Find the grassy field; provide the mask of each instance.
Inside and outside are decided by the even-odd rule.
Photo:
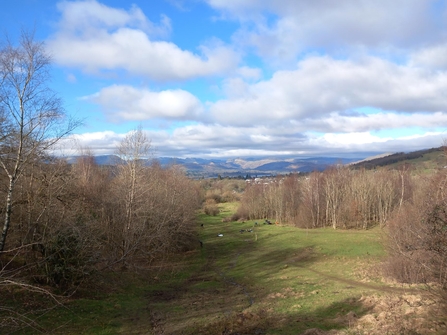
[[[300,334],[308,329],[316,328],[343,332],[347,334],[370,334],[355,330],[354,323],[366,316],[373,315],[378,318],[372,304],[366,303],[366,299],[414,294],[413,289],[383,283],[377,266],[385,256],[380,229],[360,231],[355,230],[345,231],[326,229],[306,230],[283,226],[258,224],[253,221],[222,223],[222,217],[231,215],[235,204],[223,204],[219,216],[199,215],[199,238],[203,246],[198,241],[196,250],[175,257],[148,269],[141,269],[136,273],[114,273],[98,278],[96,293],[80,292],[78,298],[41,316],[34,328],[21,329],[17,334],[35,334],[40,332],[48,334],[180,334]]]

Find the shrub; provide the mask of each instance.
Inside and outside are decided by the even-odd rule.
[[[239,201],[241,198],[240,194],[234,191],[227,191],[223,193],[222,198],[222,202],[230,202]]]
[[[205,205],[217,205],[217,203],[215,199],[211,198],[207,198],[205,201]]]
[[[80,232],[71,228],[65,228],[55,233],[52,239],[45,243],[44,273],[48,283],[59,288],[68,289],[78,285],[86,278],[90,271],[92,262],[89,253],[90,247],[85,243],[85,239],[81,236]]]
[[[422,258],[418,257],[418,261],[413,255],[403,255],[393,254],[384,264],[384,269],[386,274],[401,283],[406,283],[410,284],[419,283],[424,283],[428,281],[427,272],[420,262],[426,257]]]
[[[222,196],[219,194],[215,192],[207,192],[206,197],[206,201],[212,200],[216,203],[220,203],[224,201],[222,201]]]
[[[204,211],[207,215],[214,216],[218,215],[220,212],[220,211],[217,205],[214,204],[204,205]]]
[[[231,221],[246,220],[250,219],[249,218],[249,212],[244,206],[240,206],[237,211],[237,212],[232,215],[231,217]]]

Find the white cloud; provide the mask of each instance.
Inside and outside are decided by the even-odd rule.
[[[179,89],[156,92],[145,89],[140,89],[124,85],[113,85],[102,89],[97,93],[81,98],[99,105],[100,105],[106,117],[114,122],[127,121],[140,121],[161,118],[172,120],[195,120],[202,114],[203,108],[199,100],[189,92]]]
[[[352,133],[390,129],[415,128],[435,129],[443,125],[447,126],[447,112],[419,113],[410,113],[380,112],[372,114],[357,114],[356,112],[346,115],[342,113],[335,112],[319,118],[300,120],[291,123],[302,129],[310,129],[321,132],[336,132],[345,133],[354,132]]]
[[[167,41],[155,40],[151,36],[166,35],[171,28],[169,19],[163,15],[159,26],[149,21],[141,10],[134,5],[128,11],[112,8],[92,0],[93,1],[63,2],[58,6],[62,16],[59,26],[60,30],[46,42],[57,63],[64,66],[78,67],[87,72],[92,73],[110,70],[124,70],[133,75],[145,76],[157,80],[178,80],[221,74],[236,68],[240,57],[230,48],[215,41],[199,46],[200,54],[196,54],[190,51],[181,49],[173,43]]]
[[[231,99],[244,98],[249,94],[250,88],[250,84],[245,81],[241,78],[229,78],[222,81],[222,92],[226,95],[226,99]]]
[[[324,153],[336,152],[341,154],[345,153],[360,152],[372,152],[381,153],[390,152],[413,151],[442,146],[445,134],[437,132],[428,132],[421,135],[417,135],[397,138],[383,138],[375,136],[367,132],[363,133],[343,134],[331,133],[309,139],[309,147],[312,147],[311,152]]]
[[[447,43],[443,44],[440,44],[418,50],[413,53],[410,57],[410,63],[414,66],[426,67],[431,69],[447,70]]]
[[[271,60],[293,60],[296,55],[309,52],[311,48],[339,53],[354,48],[372,48],[376,50],[403,49],[430,44],[440,36],[439,24],[445,28],[441,9],[434,10],[434,5],[439,5],[436,0],[379,0],[375,1],[363,0],[346,0],[335,2],[329,0],[298,1],[294,0],[262,1],[248,0],[206,0],[209,5],[222,12],[224,18],[235,18],[243,23],[242,27],[235,36],[240,45],[248,45],[256,47],[259,54]]]
[[[118,134],[112,131],[103,131],[101,132],[96,132],[77,134],[73,134],[59,141],[56,146],[55,150],[56,154],[61,156],[74,155],[78,155],[81,148],[91,150],[95,155],[108,154],[114,154],[121,140],[124,138],[125,134]]]
[[[338,133],[328,133],[323,135],[320,140],[326,141],[328,147],[344,147],[349,146],[353,144],[358,145],[362,145],[374,143],[382,143],[391,140],[391,138],[383,138],[373,135],[368,132],[352,132],[350,133],[346,133],[342,134]]]
[[[174,130],[148,130],[156,155],[180,157],[191,156],[210,157],[296,155],[318,155],[338,153],[408,151],[441,146],[444,134],[438,130],[447,123],[447,60],[446,21],[440,20],[441,11],[434,11],[434,5],[445,6],[436,0],[343,0],[335,5],[329,0],[298,1],[294,0],[204,0],[222,14],[221,19],[236,19],[241,26],[233,36],[234,47],[230,47],[217,40],[210,40],[193,50],[182,49],[168,39],[172,29],[170,19],[164,15],[155,23],[149,20],[140,8],[133,6],[128,9],[113,8],[92,0],[60,3],[59,7],[61,14],[58,30],[47,42],[58,64],[97,74],[124,74],[128,84],[132,76],[137,76],[145,83],[154,81],[158,91],[121,84],[106,87],[94,94],[86,93],[84,99],[100,106],[107,119],[114,122],[155,120],[182,124]],[[193,82],[196,89],[205,84],[219,88],[221,100],[202,102],[195,96],[183,89],[166,89],[162,82],[170,80],[181,80],[220,75],[225,79]],[[92,148],[96,154],[111,153],[125,134],[110,132],[83,133],[73,137],[81,144]],[[268,66],[261,68],[253,51],[265,59]],[[408,128],[417,129],[419,135],[403,136],[412,132]],[[181,121],[194,121],[198,124],[186,125]],[[269,79],[262,79],[267,73],[273,73]],[[362,107],[371,107],[365,113]]]
[[[404,151],[411,151],[441,146],[445,137],[443,133],[435,132],[429,132],[419,135],[391,138],[382,138],[374,135],[369,132],[360,132],[349,134],[330,133],[324,134],[300,134],[294,133],[292,128],[284,128],[281,133],[267,127],[238,128],[198,124],[198,125],[180,127],[172,133],[151,130],[146,132],[151,140],[151,144],[155,157],[163,156],[178,157],[220,157],[269,156],[288,155],[292,156],[305,155],[317,156],[321,155],[348,154],[366,152],[374,152],[378,153]],[[87,133],[74,135],[60,143],[60,151],[68,155],[77,154],[72,150],[73,146],[62,146],[70,141],[75,141],[77,146],[91,149],[94,154],[114,154],[119,143],[126,135],[108,131],[103,132]]]
[[[238,74],[243,78],[250,80],[257,80],[261,78],[262,76],[262,71],[260,68],[256,68],[245,66],[244,67],[240,67],[237,71]]]
[[[223,124],[245,126],[256,124],[268,124],[279,125],[294,120],[298,122],[308,119],[319,119],[328,114],[368,106],[384,110],[412,113],[419,112],[444,112],[447,105],[447,97],[444,93],[447,89],[447,73],[437,73],[403,65],[399,65],[377,58],[370,57],[357,60],[335,60],[328,57],[311,57],[300,62],[294,71],[277,71],[271,79],[250,85],[235,81],[239,96],[226,89],[230,94],[228,99],[223,99],[211,105],[210,110],[216,121]]]
[[[62,30],[68,32],[77,33],[83,35],[94,33],[99,29],[115,29],[126,26],[140,29],[152,35],[165,35],[171,31],[171,24],[169,18],[163,15],[161,17],[161,24],[158,26],[148,20],[142,11],[136,5],[132,5],[128,11],[121,9],[109,7],[94,0],[88,0],[84,1],[63,1],[58,3],[57,6],[62,15],[59,25]]]

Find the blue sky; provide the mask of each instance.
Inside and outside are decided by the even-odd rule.
[[[408,151],[441,146],[447,136],[447,1],[429,0],[344,0],[335,2],[328,0],[174,0],[102,1],[0,0],[0,29],[14,41],[22,28],[36,29],[36,38],[43,41],[53,57],[52,86],[64,100],[66,112],[85,121],[60,148],[62,154],[73,154],[80,148],[88,148],[95,154],[113,154],[118,143],[128,132],[141,125],[151,140],[155,156],[192,157],[298,156],[344,155]]]

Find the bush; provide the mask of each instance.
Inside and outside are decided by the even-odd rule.
[[[52,239],[45,243],[44,273],[48,283],[56,287],[64,289],[68,289],[78,285],[86,278],[90,271],[91,259],[89,255],[90,246],[87,245],[85,240],[76,229],[66,228],[55,233]]]
[[[215,204],[204,205],[204,210],[205,214],[212,216],[215,216],[219,214],[220,212],[220,211],[217,205]]]
[[[227,191],[223,193],[222,198],[222,202],[231,202],[240,201],[241,197],[240,194],[234,191]]]
[[[426,269],[422,266],[421,262],[425,258],[418,257],[418,259],[412,255],[401,255],[393,254],[384,264],[384,270],[387,275],[401,283],[413,284],[422,283],[426,283],[428,280],[427,273]]]
[[[214,203],[219,203],[223,202],[222,196],[219,194],[215,192],[207,192],[206,197],[206,201],[214,201]]]
[[[248,220],[249,218],[249,213],[247,209],[243,206],[241,206],[236,210],[238,211],[231,216],[231,221]]]

